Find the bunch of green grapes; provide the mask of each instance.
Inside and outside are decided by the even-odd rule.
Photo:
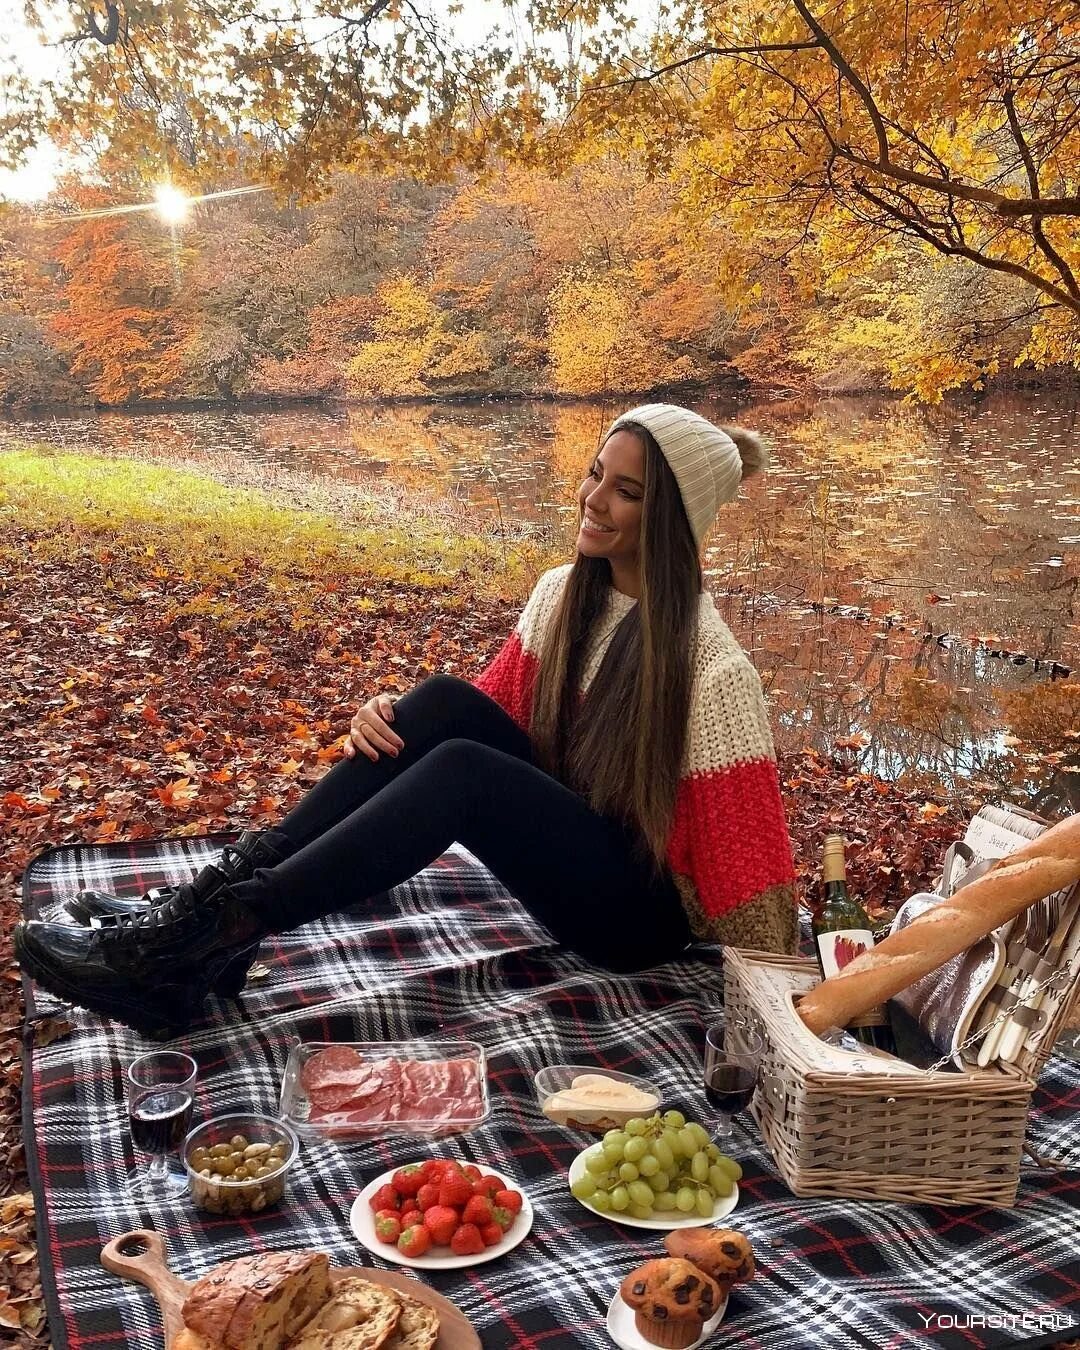
[[[713,1215],[716,1199],[729,1196],[743,1173],[739,1163],[721,1153],[700,1123],[687,1122],[682,1113],[674,1110],[628,1121],[624,1129],[611,1130],[585,1157],[585,1171],[571,1186],[572,1195],[601,1213],[626,1213],[634,1218],[646,1219],[675,1211],[709,1220]]]

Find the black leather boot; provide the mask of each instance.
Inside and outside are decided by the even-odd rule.
[[[100,920],[141,914],[153,907],[159,907],[175,899],[186,907],[197,902],[197,895],[226,882],[230,884],[248,880],[257,867],[271,867],[282,861],[294,851],[294,844],[279,830],[269,829],[262,831],[244,830],[233,844],[225,845],[219,858],[202,869],[191,882],[151,889],[138,899],[125,899],[106,892],[89,889],[80,891],[65,903],[68,911],[80,924],[90,925]],[[258,944],[242,953],[224,970],[213,988],[215,993],[223,997],[237,997],[243,988],[258,950]],[[192,893],[182,897],[190,889]]]
[[[231,886],[220,877],[178,888],[195,892],[195,904],[178,904],[176,897],[136,915],[104,919],[95,928],[31,921],[18,925],[13,936],[16,955],[23,969],[58,998],[122,1022],[149,1036],[178,1035],[197,1015],[208,992],[216,987],[226,969],[256,946],[269,930],[245,896],[246,884]]]

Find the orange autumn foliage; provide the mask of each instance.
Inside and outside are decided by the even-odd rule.
[[[50,327],[58,345],[67,356],[72,374],[84,379],[89,390],[100,403],[117,404],[171,393],[182,375],[183,324],[175,308],[167,302],[172,283],[169,265],[143,247],[124,216],[85,219],[61,237],[54,250],[54,259],[64,268],[66,307],[52,316]]]

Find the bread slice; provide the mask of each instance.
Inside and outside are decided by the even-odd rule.
[[[357,1276],[342,1278],[335,1285],[332,1296],[304,1328],[300,1336],[290,1342],[287,1350],[379,1350],[395,1331],[403,1311],[403,1301],[395,1291]]]
[[[434,1308],[399,1293],[402,1309],[396,1329],[383,1346],[383,1350],[433,1350],[439,1335],[439,1317]]]
[[[203,1336],[185,1327],[177,1335],[171,1344],[170,1350],[215,1350],[215,1346]]]

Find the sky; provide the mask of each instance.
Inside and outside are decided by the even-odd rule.
[[[40,200],[48,194],[55,181],[61,166],[60,156],[55,146],[50,143],[40,147],[29,156],[26,165],[16,172],[0,168],[0,195],[22,201]],[[5,42],[7,59],[15,59],[23,70],[35,76],[46,77],[55,70],[56,58],[27,27],[20,13],[14,10],[5,17]]]

